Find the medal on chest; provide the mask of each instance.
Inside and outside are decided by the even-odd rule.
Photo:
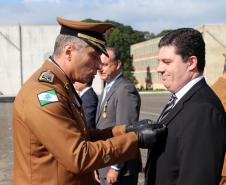
[[[105,118],[107,117],[107,110],[108,102],[106,101],[104,105],[103,112],[102,113],[102,117]]]

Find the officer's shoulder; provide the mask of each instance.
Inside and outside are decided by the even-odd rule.
[[[40,75],[39,76],[38,80],[39,82],[43,82],[51,84],[54,84],[55,74],[49,70],[45,70],[47,71],[42,71]]]

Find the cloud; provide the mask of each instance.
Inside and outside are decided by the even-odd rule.
[[[94,0],[90,1],[86,0],[78,0],[74,1],[66,0],[28,0],[18,1],[14,0],[14,3],[0,5],[0,24],[32,24],[36,25],[41,24],[56,24],[55,18],[58,16],[70,19],[77,19],[77,20],[89,18],[100,20],[113,20],[127,25],[131,25],[134,29],[142,31],[148,31],[158,33],[165,29],[172,29],[180,27],[194,27],[195,25],[213,23],[225,23],[226,13],[225,9],[226,5],[226,1],[224,0],[211,1],[205,0],[180,0],[182,1],[174,0],[144,0],[140,1],[134,0]]]
[[[39,2],[44,3],[59,3],[63,1],[60,0],[24,0],[21,2],[26,3],[35,3]]]

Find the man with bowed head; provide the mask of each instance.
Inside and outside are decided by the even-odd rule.
[[[54,185],[58,184],[63,185],[88,185],[93,183],[93,170],[138,157],[137,156],[139,148],[149,148],[155,143],[160,133],[167,131],[163,125],[156,128],[149,124],[139,127],[140,123],[128,130],[126,125],[121,125],[102,130],[89,130],[83,112],[80,99],[73,86],[74,82],[86,83],[90,81],[101,67],[100,57],[101,53],[107,54],[105,48],[105,41],[103,33],[114,25],[106,23],[89,23],[56,18],[61,27],[60,33],[56,39],[53,55],[47,60],[43,64],[25,83],[16,97],[13,107],[13,139],[14,153],[13,176],[13,185]]]

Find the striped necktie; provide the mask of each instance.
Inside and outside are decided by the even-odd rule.
[[[157,121],[158,122],[159,122],[165,118],[174,106],[175,104],[175,102],[177,98],[175,94],[172,94],[171,98],[170,99],[161,113]]]

